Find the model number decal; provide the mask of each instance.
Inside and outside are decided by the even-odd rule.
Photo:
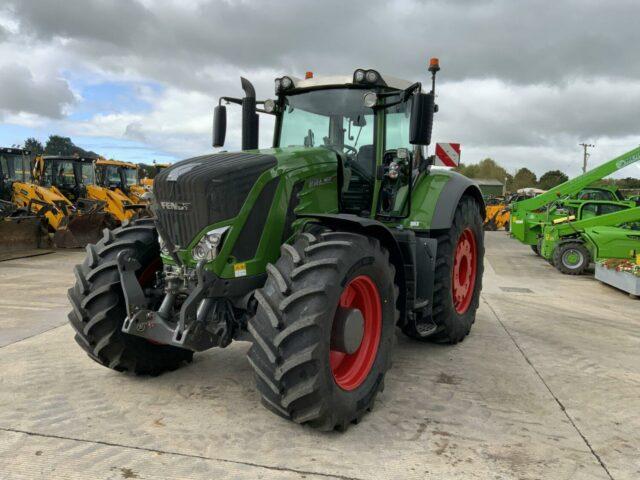
[[[309,180],[309,188],[314,188],[331,183],[333,182],[336,177],[334,176],[330,176],[328,177],[320,178],[316,178]]]

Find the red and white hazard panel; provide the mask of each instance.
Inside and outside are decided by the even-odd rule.
[[[437,143],[435,150],[436,161],[435,165],[450,167],[455,167],[459,165],[460,159],[460,151],[461,151],[459,143]]]

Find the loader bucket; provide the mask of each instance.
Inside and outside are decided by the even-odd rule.
[[[0,252],[9,252],[21,250],[31,250],[39,248],[47,247],[48,240],[46,232],[43,228],[39,217],[33,216],[18,216],[10,217],[0,218]]]
[[[94,212],[74,215],[70,217],[66,225],[61,227],[54,233],[53,240],[55,246],[59,248],[81,248],[90,243],[96,243],[101,237],[106,224],[106,214],[103,212]]]

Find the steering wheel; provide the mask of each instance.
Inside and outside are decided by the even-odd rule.
[[[324,145],[326,147],[339,149],[343,149],[351,152],[355,155],[357,155],[358,151],[356,148],[346,144],[328,144],[328,143]]]
[[[351,152],[356,155],[358,154],[358,150],[354,147],[349,145],[343,144],[339,146],[346,150]]]

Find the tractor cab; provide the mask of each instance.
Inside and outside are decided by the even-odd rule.
[[[339,159],[339,210],[343,213],[386,219],[401,218],[408,216],[412,178],[427,167],[423,146],[430,143],[433,115],[437,110],[434,101],[435,74],[440,68],[435,60],[430,67],[433,77],[432,92],[422,94],[422,85],[382,74],[375,70],[356,69],[352,76],[315,77],[308,71],[304,79],[288,76],[275,79],[275,100],[255,101],[255,93],[250,83],[242,78],[243,89],[247,95],[243,100],[223,96],[214,114],[214,146],[223,146],[226,124],[226,110],[222,102],[243,104],[243,149],[257,148],[258,114],[249,112],[255,103],[263,105],[257,112],[276,116],[273,143],[273,148],[320,148],[331,151]]]
[[[34,170],[35,176],[41,185],[47,187],[55,187],[68,199],[73,203],[75,203],[87,197],[87,187],[95,184],[95,172],[93,163],[95,159],[82,157],[68,156],[41,156],[36,158]]]

